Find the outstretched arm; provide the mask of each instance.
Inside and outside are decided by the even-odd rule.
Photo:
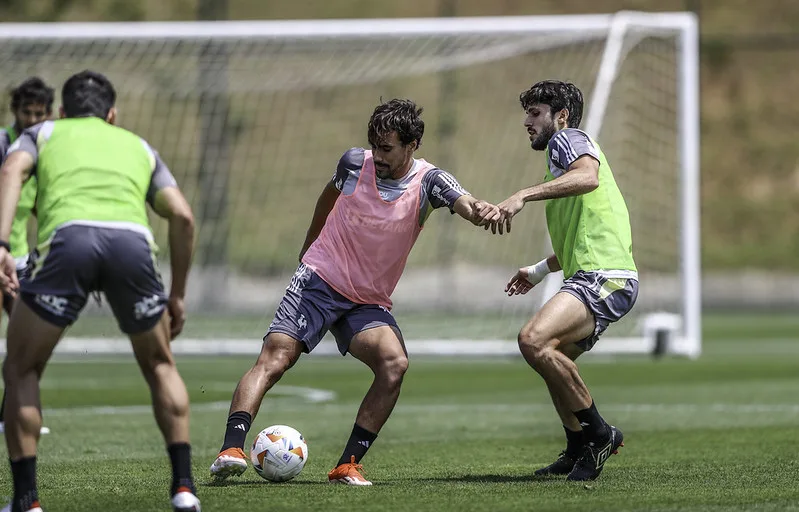
[[[577,159],[569,167],[567,172],[551,181],[532,186],[519,191],[515,195],[524,202],[536,201],[581,195],[591,192],[599,187],[599,162],[591,156],[585,155]]]
[[[548,143],[549,166],[554,176],[553,180],[522,189],[498,205],[500,212],[487,220],[509,229],[511,220],[523,207],[526,202],[560,198],[590,193],[599,187],[600,151],[594,143],[584,132],[574,129],[564,129],[555,134]]]
[[[337,200],[341,193],[332,180],[327,184],[318,198],[311,223],[307,231],[305,240],[299,255],[299,259],[301,262],[304,255],[319,235],[325,224],[327,218],[334,207]]]
[[[463,195],[454,202],[453,211],[471,223],[478,226],[487,225],[488,222],[483,219],[478,213],[482,211],[498,211],[497,207],[484,201],[477,199],[470,195]]]
[[[460,185],[453,175],[440,169],[433,169],[426,174],[422,180],[424,209],[423,215],[425,219],[432,209],[445,207],[449,208],[451,212],[456,214],[475,225],[488,227],[488,221],[481,216],[480,212],[499,212],[496,206],[474,197]],[[492,231],[496,234],[496,228]]]

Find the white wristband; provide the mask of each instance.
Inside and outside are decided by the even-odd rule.
[[[527,275],[526,279],[533,285],[539,284],[551,271],[549,267],[547,259],[544,259],[534,265],[526,267]]]

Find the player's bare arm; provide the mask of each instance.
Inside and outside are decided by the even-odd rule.
[[[562,269],[556,255],[553,254],[548,257],[533,265],[520,268],[510,280],[505,287],[505,291],[509,296],[525,294],[542,281],[549,273],[558,271]]]
[[[34,164],[33,156],[23,151],[18,151],[9,155],[0,169],[0,241],[6,242],[9,238],[20,195],[22,184],[29,176]],[[19,285],[14,262],[8,247],[0,247],[0,264],[2,268],[2,275],[0,275],[0,283],[7,292],[13,295]]]
[[[480,212],[480,217],[494,229],[498,228],[501,233],[504,229],[510,232],[512,218],[523,209],[526,202],[537,201],[587,194],[599,187],[599,162],[593,156],[583,155],[572,163],[569,167],[568,172],[553,180],[535,185],[521,190],[499,204],[497,213],[486,209]]]
[[[193,213],[186,199],[177,187],[167,187],[159,190],[155,193],[153,208],[156,213],[163,218],[168,220],[169,226],[168,232],[170,252],[171,273],[172,279],[169,300],[169,306],[171,317],[171,330],[173,338],[181,332],[186,318],[185,313],[184,300],[186,292],[186,285],[191,264],[194,242],[194,233],[195,225]]]
[[[500,209],[504,211],[510,211],[509,205],[521,200],[522,204],[528,202],[582,195],[594,191],[599,185],[599,161],[589,155],[583,155],[575,161],[563,175],[551,181],[543,183],[521,190],[500,204]]]
[[[498,207],[490,203],[477,199],[472,196],[467,194],[457,199],[453,205],[453,211],[466,220],[477,226],[488,226],[489,221],[484,217],[480,215],[480,212],[494,213],[495,214],[499,212]],[[496,233],[496,229],[492,232]]]
[[[307,231],[305,241],[299,255],[300,262],[304,255],[313,242],[316,240],[320,233],[341,192],[336,188],[335,184],[331,180],[324,188],[317,201],[311,223]]]

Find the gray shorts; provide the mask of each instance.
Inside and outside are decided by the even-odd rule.
[[[30,274],[20,281],[21,299],[44,320],[60,327],[67,327],[77,319],[92,292],[103,292],[122,331],[128,335],[147,331],[156,325],[166,307],[167,299],[156,265],[152,245],[145,233],[124,229],[72,224],[58,228],[47,245],[31,254]]]
[[[586,351],[590,350],[610,324],[619,320],[629,312],[635,304],[638,294],[638,280],[631,278],[610,278],[598,272],[577,271],[573,276],[565,281],[560,291],[573,295],[586,305],[595,317],[595,328],[592,335],[578,342],[577,346]]]
[[[310,352],[318,345],[328,330],[334,335],[341,355],[346,355],[351,340],[355,334],[378,326],[390,326],[399,331],[396,321],[387,308],[380,306],[354,303],[333,289],[310,268],[300,263],[278,307],[274,318],[264,339],[272,332],[283,333],[305,344],[305,352]]]

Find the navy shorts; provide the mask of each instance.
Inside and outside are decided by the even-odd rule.
[[[67,327],[76,320],[92,292],[103,292],[122,331],[127,334],[141,333],[153,328],[160,319],[167,303],[167,299],[154,256],[154,245],[146,232],[123,228],[114,228],[72,224],[59,227],[48,242],[32,253],[30,275],[20,280],[21,299],[43,319],[60,327]]]
[[[355,334],[378,326],[389,326],[399,331],[396,321],[389,311],[384,306],[359,304],[351,301],[333,289],[310,268],[304,264],[300,264],[289,285],[278,307],[274,318],[264,339],[272,332],[282,333],[302,342],[305,346],[305,352],[310,352],[318,345],[328,330],[334,335],[341,355],[346,355],[351,340]]]
[[[619,278],[606,276],[599,272],[577,271],[573,276],[565,281],[560,291],[573,295],[586,305],[595,317],[595,328],[592,335],[578,342],[577,346],[586,351],[590,350],[610,324],[619,320],[629,312],[635,304],[638,294],[638,280],[631,278]]]

